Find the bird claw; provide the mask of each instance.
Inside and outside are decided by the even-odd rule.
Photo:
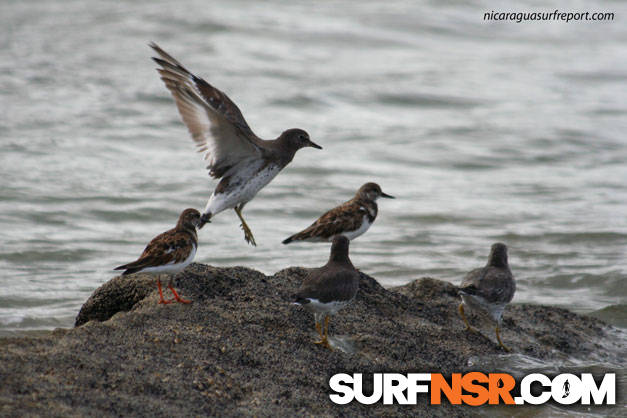
[[[319,341],[313,342],[316,344],[321,345],[331,351],[333,351],[333,349],[329,342],[327,338],[324,338]]]
[[[471,326],[467,326],[466,328],[466,332],[467,331],[477,334],[481,334],[481,332],[477,329]]]
[[[174,298],[169,300],[171,301],[169,302],[175,301],[179,303],[188,304],[192,303],[190,302],[192,301],[181,298],[174,288],[170,285],[168,285],[168,287],[171,291],[174,296]]]
[[[245,236],[245,241],[250,244],[254,246],[258,246],[257,245],[251,230],[243,223],[239,225],[244,232]]]

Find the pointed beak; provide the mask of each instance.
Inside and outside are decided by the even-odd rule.
[[[385,198],[394,199],[395,199],[395,197],[387,194],[383,192],[382,191],[380,196]]]
[[[322,149],[322,147],[316,144],[310,140],[309,141],[308,146],[311,147],[318,149]]]

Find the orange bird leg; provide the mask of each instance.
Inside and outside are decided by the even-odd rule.
[[[169,290],[170,289],[174,296],[174,298],[177,302],[187,304],[191,303],[191,301],[190,300],[186,300],[180,297],[176,291],[173,287],[171,283],[169,283],[168,286]]]
[[[164,299],[162,289],[161,283],[159,278],[158,277],[157,281],[160,298],[159,304],[167,304],[171,303],[171,302]]]

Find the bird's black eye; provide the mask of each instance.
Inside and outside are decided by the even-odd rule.
[[[304,140],[305,140],[305,136],[304,135],[300,135],[299,138],[299,139]]]

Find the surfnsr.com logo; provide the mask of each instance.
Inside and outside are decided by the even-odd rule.
[[[526,375],[518,384],[512,375],[504,373],[492,373],[470,372],[465,374],[455,373],[448,379],[441,374],[433,373],[411,373],[407,374],[389,373],[376,373],[372,375],[372,389],[364,393],[364,378],[361,373],[349,374],[342,373],[332,376],[328,382],[331,390],[330,399],[337,404],[347,404],[354,401],[367,405],[376,403],[410,405],[416,404],[419,393],[430,397],[430,405],[440,405],[445,398],[450,403],[456,405],[464,404],[473,406],[507,404],[505,405],[543,404],[552,399],[556,402],[565,405],[579,404],[586,405],[615,405],[615,374],[611,373],[604,375],[602,380],[597,384],[591,373],[584,373],[578,376],[573,374],[561,374],[551,378],[539,373]]]

